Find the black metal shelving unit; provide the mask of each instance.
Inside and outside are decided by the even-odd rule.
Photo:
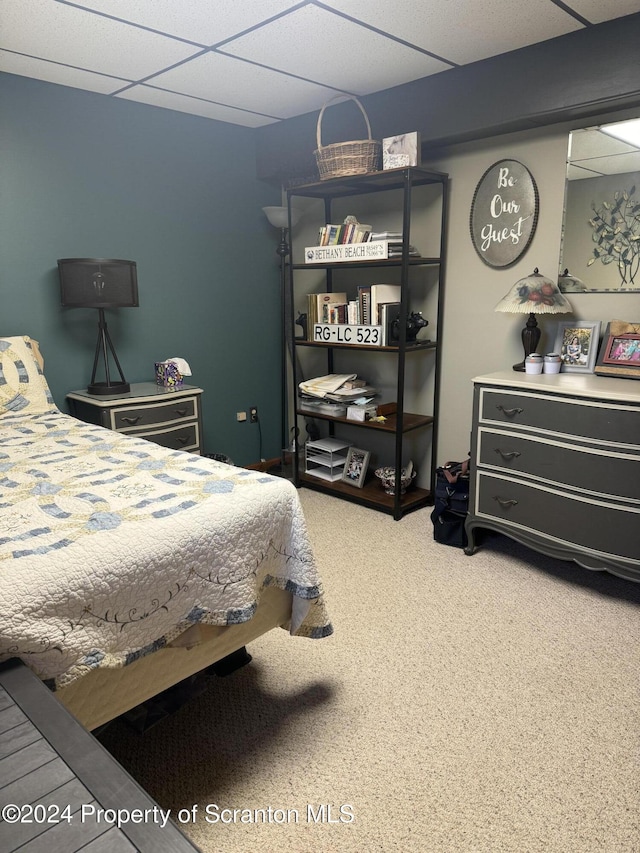
[[[334,352],[365,351],[374,359],[378,353],[394,354],[397,359],[396,414],[388,417],[384,424],[370,421],[360,422],[340,417],[310,413],[299,407],[297,395],[299,380],[296,356],[292,360],[292,384],[293,404],[297,418],[311,418],[328,422],[330,436],[344,423],[362,429],[365,448],[367,430],[385,434],[396,443],[394,456],[396,477],[395,495],[386,494],[371,471],[361,489],[339,481],[329,482],[316,478],[300,470],[299,430],[294,430],[293,479],[296,486],[306,486],[391,514],[397,520],[410,511],[432,503],[435,479],[440,383],[440,356],[443,320],[446,228],[447,216],[448,175],[420,167],[405,167],[349,177],[337,178],[291,188],[286,192],[290,227],[292,208],[297,197],[317,199],[324,201],[324,224],[332,221],[332,203],[338,199],[397,190],[402,192],[402,255],[396,258],[382,260],[314,263],[312,269],[325,271],[327,292],[333,291],[333,272],[359,269],[394,268],[401,288],[399,346],[363,346],[296,339],[293,316],[290,333],[294,348],[317,348],[326,350],[326,373],[334,373]],[[409,278],[412,270],[418,267],[437,267],[437,318],[434,341],[406,343],[406,323],[409,312]],[[440,190],[439,255],[434,257],[414,257],[409,254],[414,187],[435,184]],[[413,486],[401,495],[400,480],[405,436],[415,430],[429,430],[431,438],[431,468],[428,488]],[[433,358],[433,389],[432,412],[425,414],[406,412],[404,407],[405,387],[405,370],[407,358]],[[310,270],[310,265],[294,262],[294,239],[289,267],[289,297],[291,306],[295,305],[297,290],[296,277],[300,270]]]

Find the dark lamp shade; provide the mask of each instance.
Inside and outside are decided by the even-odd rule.
[[[137,269],[135,261],[115,259],[69,258],[57,260],[60,281],[62,305],[68,307],[91,307],[96,308],[135,307],[139,305],[138,298]]]

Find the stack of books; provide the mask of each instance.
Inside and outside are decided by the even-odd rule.
[[[369,241],[383,240],[388,241],[388,258],[399,257],[402,255],[403,244],[402,233],[395,231],[385,231],[383,232],[371,232],[369,236]],[[408,248],[408,252],[410,257],[419,257],[419,252],[411,243]]]
[[[366,242],[370,239],[371,230],[371,226],[355,222],[350,222],[339,225],[333,224],[326,224],[319,229],[318,238],[318,246],[334,245],[343,244]]]
[[[382,346],[386,343],[387,314],[389,313],[389,305],[398,308],[401,298],[401,289],[399,285],[387,284],[358,285],[356,299],[348,299],[346,292],[316,293],[308,295],[308,340],[314,340],[314,325],[319,324],[336,324],[376,326],[382,327]],[[390,319],[396,319],[397,313]]]

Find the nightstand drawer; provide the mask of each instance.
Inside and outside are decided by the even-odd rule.
[[[603,442],[640,446],[640,407],[611,404],[559,396],[548,396],[541,394],[511,392],[485,388],[481,390],[480,419],[482,423],[501,424],[537,429],[542,432],[593,439]],[[615,419],[615,433],[611,428]]]
[[[478,472],[476,481],[475,514],[479,517],[500,520],[504,526],[527,531],[535,531],[556,542],[579,546],[582,551],[589,551],[637,562],[640,554],[640,507],[632,508],[606,501],[530,484],[514,479]]]
[[[640,505],[640,453],[623,453],[578,445],[574,442],[551,439],[543,439],[506,430],[492,430],[481,426],[478,431],[478,448],[476,464],[483,467],[505,472],[522,473],[560,486],[577,488],[582,491],[632,500]]]
[[[129,434],[142,438],[171,449],[193,451],[199,451],[200,447],[200,438],[197,421],[191,423],[169,429],[155,430],[150,431],[144,430]]]
[[[181,420],[187,420],[197,417],[197,397],[184,397],[166,402],[155,402],[149,405],[113,408],[110,413],[111,429],[118,431],[138,430],[147,426],[166,424]]]

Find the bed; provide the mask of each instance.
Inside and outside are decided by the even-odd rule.
[[[76,420],[56,408],[47,384],[37,343],[28,337],[0,337],[0,660],[17,657],[33,670],[88,729],[94,729],[233,652],[274,627],[281,626],[297,637],[322,638],[332,633],[320,579],[296,489],[289,481],[158,445]]]

